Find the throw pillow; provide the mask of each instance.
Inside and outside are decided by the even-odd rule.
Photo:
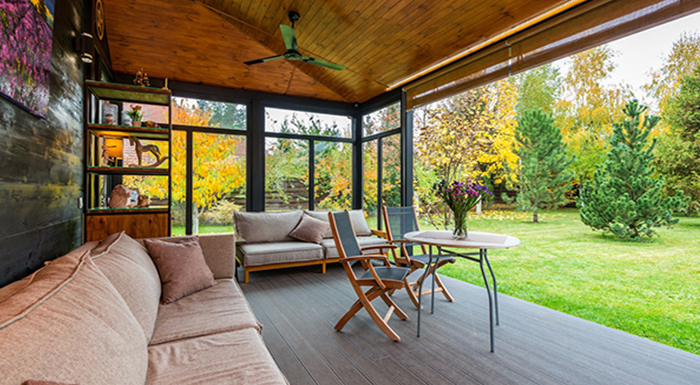
[[[329,223],[312,217],[308,215],[304,214],[301,220],[294,230],[289,235],[297,240],[320,244],[323,239],[325,234],[330,228]]]
[[[162,303],[167,304],[194,293],[213,286],[216,282],[210,269],[207,265],[198,239],[194,237],[189,237],[173,242],[145,239],[145,244],[158,270],[162,284]]]

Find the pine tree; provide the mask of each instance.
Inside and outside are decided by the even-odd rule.
[[[567,201],[565,194],[572,176],[567,168],[571,163],[562,140],[561,130],[553,124],[554,120],[552,114],[546,113],[540,109],[524,111],[519,118],[515,134],[518,148],[514,151],[520,158],[520,169],[518,183],[520,191],[516,199],[517,205],[522,211],[533,211],[533,222],[538,222],[538,210],[558,207]]]
[[[626,117],[622,122],[613,123],[613,132],[607,157],[602,166],[598,168],[594,174],[594,183],[590,186],[585,186],[579,199],[580,213],[583,223],[595,230],[609,232],[622,239],[638,240],[651,237],[655,233],[652,228],[664,225],[670,226],[679,221],[672,217],[673,212],[683,210],[687,207],[687,199],[679,191],[675,196],[663,198],[664,179],[655,175],[653,167],[655,140],[649,140],[649,135],[661,118],[649,114],[642,122],[641,116],[647,108],[639,104],[637,100],[632,100],[622,109]]]

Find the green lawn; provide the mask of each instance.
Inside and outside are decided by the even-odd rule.
[[[514,249],[489,251],[489,257],[498,279],[499,292],[685,350],[700,355],[700,218],[681,218],[681,222],[672,229],[658,229],[659,235],[652,241],[641,243],[619,241],[592,231],[581,223],[576,209],[541,213],[539,224],[531,223],[529,215],[508,211],[490,211],[480,217],[472,215],[469,220],[469,230],[502,233],[518,237],[523,243]],[[440,268],[442,274],[482,286],[483,282],[478,265],[472,262],[459,260],[456,264]],[[200,233],[232,232],[232,226],[200,226]],[[173,226],[173,235],[184,234],[184,228]]]
[[[700,218],[681,218],[681,222],[672,229],[659,229],[659,237],[646,243],[624,242],[593,232],[581,222],[577,210],[561,210],[542,214],[538,224],[527,222],[530,218],[523,213],[515,213],[507,211],[491,212],[482,217],[470,216],[469,230],[502,233],[520,238],[522,244],[514,249],[489,251],[489,257],[498,279],[500,292],[528,301],[700,355]],[[482,286],[483,282],[478,264],[461,260],[440,269],[443,274]]]

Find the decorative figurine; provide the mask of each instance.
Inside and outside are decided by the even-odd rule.
[[[136,206],[137,207],[141,208],[150,206],[150,198],[146,195],[141,194],[141,195],[138,196],[138,202]]]
[[[140,68],[137,72],[133,81],[135,85],[143,86],[143,68]]]
[[[102,157],[105,162],[105,165],[111,166],[115,164],[116,164],[116,158],[114,157],[109,156],[110,149],[113,149],[118,147],[115,145],[109,145],[105,144],[101,146],[102,150]]]
[[[148,121],[143,122],[143,125],[144,127],[153,128],[157,127],[157,123],[153,121],[148,120]]]
[[[112,125],[116,124],[116,119],[118,111],[118,106],[114,104],[109,103],[109,101],[104,101],[102,105],[102,124],[107,125]]]
[[[122,184],[117,184],[113,189],[110,196],[109,201],[109,208],[128,208],[133,207],[133,203],[130,204],[131,190]]]
[[[161,158],[160,150],[157,146],[152,144],[146,145],[142,145],[139,139],[134,136],[129,137],[130,144],[134,146],[137,155],[138,161],[138,165],[131,164],[132,167],[142,165],[142,157],[144,153],[149,152],[153,154],[156,158],[156,162],[152,165],[148,165],[145,167],[157,167],[170,157],[166,156]]]
[[[150,82],[147,73],[144,72],[144,74],[142,82],[142,86],[149,87],[150,87]]]

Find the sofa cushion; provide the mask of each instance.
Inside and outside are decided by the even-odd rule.
[[[167,384],[190,385],[214,385],[223,384],[230,385],[245,384],[268,385],[283,385],[288,384],[263,342],[261,335],[255,329],[245,329],[237,331],[210,335],[151,346],[149,348],[147,385]]]
[[[283,242],[294,241],[290,234],[300,221],[303,214],[302,210],[296,210],[287,212],[234,212],[234,223],[238,234],[248,243],[275,242]]]
[[[357,236],[371,236],[372,234],[371,230],[368,225],[365,218],[364,211],[360,209],[361,210],[354,210],[348,211],[350,216],[353,227]],[[309,215],[313,217],[324,221],[329,222],[328,215],[329,211],[309,211],[305,210],[304,212]],[[330,229],[325,233],[324,238],[332,238],[332,233]]]
[[[153,345],[188,338],[249,328],[261,331],[261,326],[256,319],[237,283],[230,279],[217,280],[217,284],[207,289],[200,291],[168,305],[161,305],[159,311],[154,334],[150,344]]]
[[[142,329],[122,297],[91,259],[87,251],[81,256],[69,255],[56,259],[35,273],[27,285],[0,303],[0,371],[3,384],[20,384],[28,379],[80,384],[143,384],[146,378],[147,366],[147,345]]]
[[[104,239],[99,245],[91,251],[91,257],[95,263],[115,287],[127,304],[142,328],[147,342],[151,339],[158,311],[159,302],[161,295],[161,284],[158,272],[146,249],[140,244],[128,236],[125,232],[113,234]]]
[[[307,261],[322,259],[324,255],[324,251],[322,245],[304,242],[278,242],[276,243],[244,244],[239,246],[243,256],[243,266],[258,266],[276,263]]]
[[[325,234],[330,228],[329,222],[320,220],[305,214],[304,213],[301,220],[295,229],[290,234],[290,236],[301,241],[316,243],[320,243],[323,239]]]
[[[213,286],[216,282],[211,271],[206,263],[197,237],[185,237],[173,242],[147,239],[144,241],[158,270],[162,284],[162,304],[169,304],[191,294]]]
[[[360,247],[364,247],[368,246],[377,245],[387,244],[387,242],[384,238],[373,236],[358,236],[357,239]],[[321,244],[325,250],[325,258],[338,258],[339,256],[335,243],[333,239],[324,239]]]

